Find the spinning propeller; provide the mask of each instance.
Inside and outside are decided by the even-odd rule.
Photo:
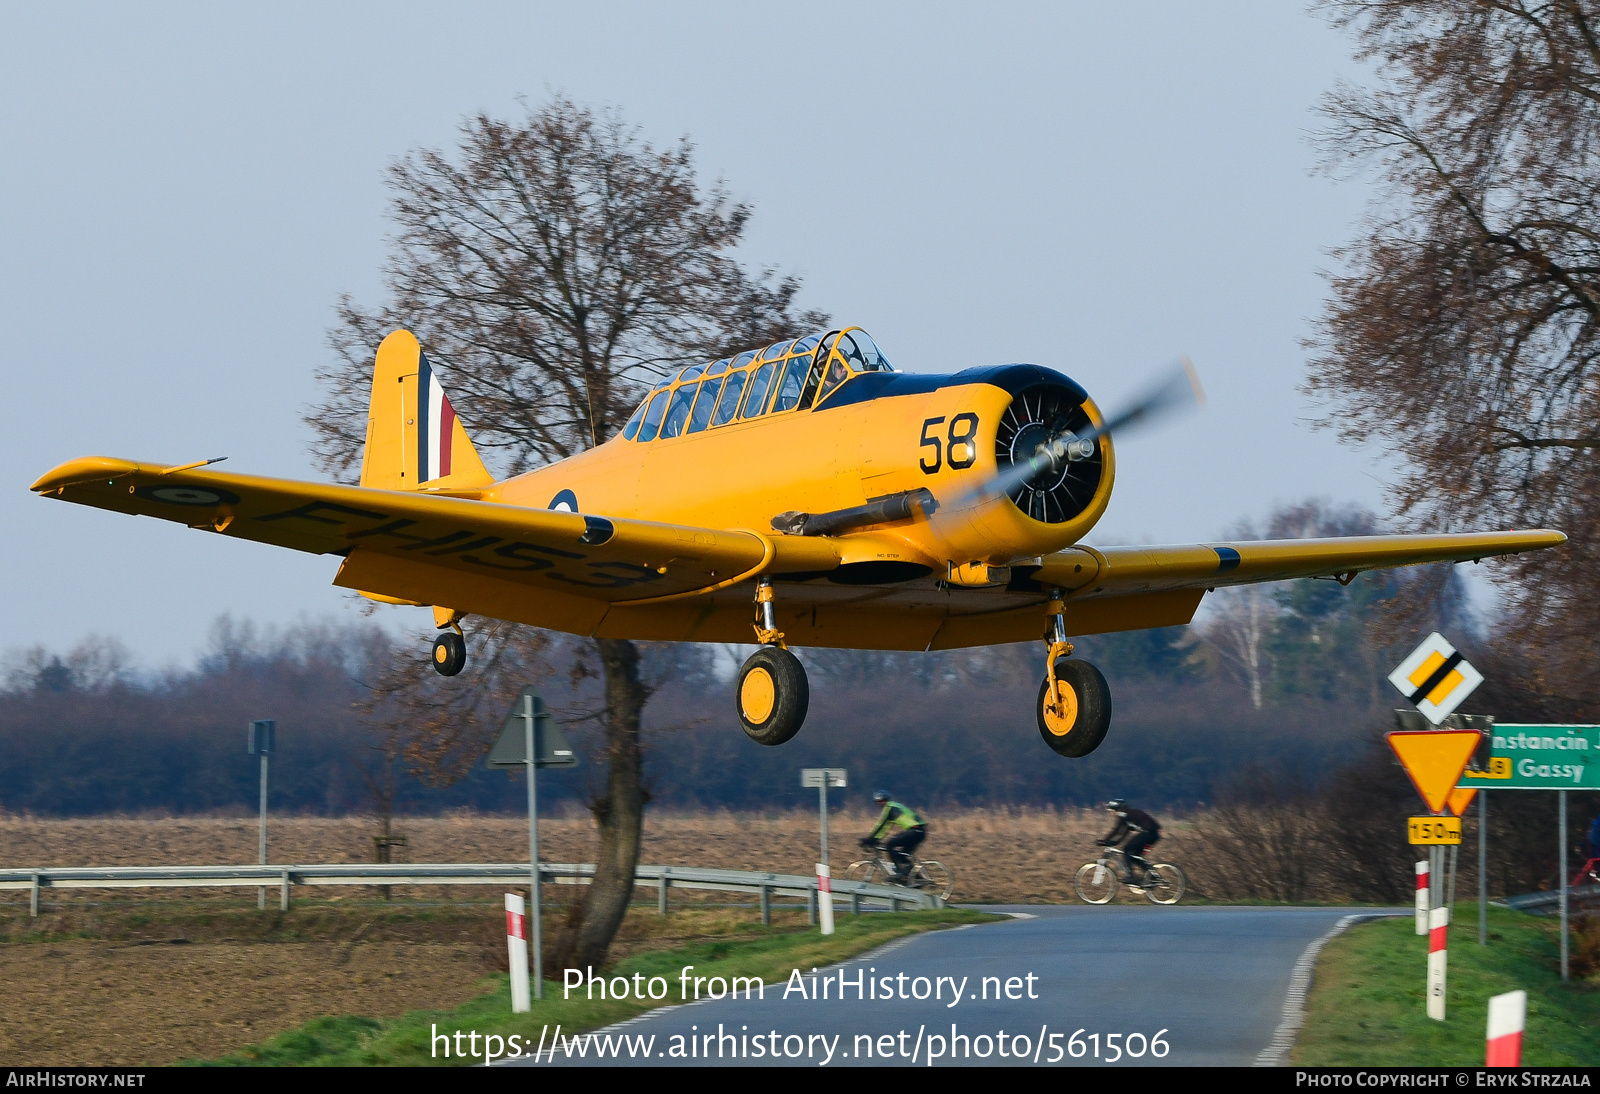
[[[864,505],[817,514],[795,511],[780,513],[771,521],[773,529],[791,535],[838,535],[863,527],[922,516],[935,527],[966,509],[1007,495],[1030,517],[1050,524],[1068,520],[1086,505],[1099,478],[1099,438],[1150,422],[1169,410],[1202,403],[1204,397],[1193,364],[1183,357],[1174,369],[1160,378],[1129,406],[1096,426],[1063,385],[1047,385],[1019,394],[1005,413],[997,432],[997,448],[1009,451],[1010,459],[993,477],[942,504],[927,487],[879,498]],[[1089,461],[1084,474],[1074,475],[1074,465]]]
[[[1013,452],[1018,458],[1031,445],[1032,454],[1017,459],[984,483],[953,499],[944,511],[952,515],[974,504],[1007,494],[1017,499],[1018,493],[1061,478],[1070,465],[1096,456],[1100,436],[1126,433],[1128,428],[1148,424],[1171,411],[1200,405],[1204,399],[1197,372],[1186,356],[1171,370],[1160,377],[1129,405],[1100,423],[1078,431],[1066,430],[1051,434],[1033,422],[1016,433],[1020,446],[1013,442]]]

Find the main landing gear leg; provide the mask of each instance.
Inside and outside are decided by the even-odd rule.
[[[1112,709],[1109,689],[1103,676],[1091,663],[1067,660],[1074,649],[1067,640],[1064,618],[1065,607],[1060,589],[1052,589],[1046,609],[1048,622],[1045,638],[1047,649],[1046,675],[1039,692],[1037,712],[1039,731],[1046,744],[1063,757],[1086,756],[1101,744],[1109,727]]]
[[[737,685],[736,699],[741,724],[750,739],[764,745],[779,745],[792,738],[804,722],[809,702],[809,686],[802,664],[786,647],[783,633],[777,629],[774,594],[769,578],[758,580],[756,597],[757,617],[753,625],[760,648],[748,658],[741,668]]]
[[[459,621],[466,614],[454,609],[434,607],[435,624],[444,631],[432,642],[431,661],[436,672],[443,676],[454,676],[460,673],[466,664],[467,654],[465,640]]]

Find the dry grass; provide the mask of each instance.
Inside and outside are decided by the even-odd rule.
[[[1105,813],[1094,809],[1022,809],[947,810],[935,818],[922,855],[942,861],[955,873],[957,901],[1009,903],[1074,901],[1071,882],[1075,870],[1095,852],[1094,840],[1109,828]],[[255,861],[257,832],[254,818],[226,817],[46,819],[0,815],[0,867],[217,864]],[[809,811],[759,814],[723,812],[651,813],[646,820],[642,862],[810,874],[818,849],[818,815]],[[405,817],[396,821],[395,830],[410,840],[405,859],[418,862],[517,861],[526,857],[526,820],[464,813],[435,817]],[[269,858],[276,863],[373,861],[373,818],[286,817],[269,821]],[[1219,857],[1213,840],[1203,838],[1191,819],[1169,819],[1156,856],[1183,864],[1196,895],[1228,896],[1227,871],[1213,868]],[[595,830],[588,816],[578,815],[540,820],[542,859],[552,862],[593,861]],[[840,811],[830,818],[831,859],[837,872],[858,855],[855,839],[869,831],[876,814]],[[440,899],[447,894],[406,890],[407,895]],[[137,890],[140,900],[159,891]],[[453,899],[473,899],[459,891]]]

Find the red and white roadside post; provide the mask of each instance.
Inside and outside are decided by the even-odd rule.
[[[528,967],[527,921],[524,899],[521,895],[506,893],[505,898],[512,1006],[513,1013],[527,1012],[530,1008],[530,987]]]
[[[1425,860],[1415,863],[1416,877],[1415,902],[1415,929],[1418,936],[1427,935],[1430,906],[1430,879],[1429,862]]]
[[[1523,989],[1491,997],[1488,1005],[1486,1067],[1520,1067],[1522,1042],[1525,1020],[1527,993]]]
[[[1447,906],[1432,908],[1429,913],[1429,947],[1427,969],[1427,1013],[1430,1018],[1441,1021],[1445,1020],[1446,1015],[1447,937],[1450,911]]]
[[[831,935],[835,933],[834,912],[829,861],[827,791],[829,787],[847,787],[847,771],[841,768],[811,768],[801,770],[801,786],[805,788],[816,787],[819,791],[820,833],[820,861],[816,863],[817,893],[817,911],[822,935]]]
[[[835,931],[833,902],[831,884],[831,869],[827,863],[816,863],[818,886],[818,906],[821,935],[832,935]]]

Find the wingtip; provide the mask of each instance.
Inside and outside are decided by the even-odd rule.
[[[40,477],[30,488],[33,492],[44,493],[77,483],[103,479],[110,480],[122,477],[140,470],[140,465],[129,460],[106,457],[84,457],[65,462]]]

